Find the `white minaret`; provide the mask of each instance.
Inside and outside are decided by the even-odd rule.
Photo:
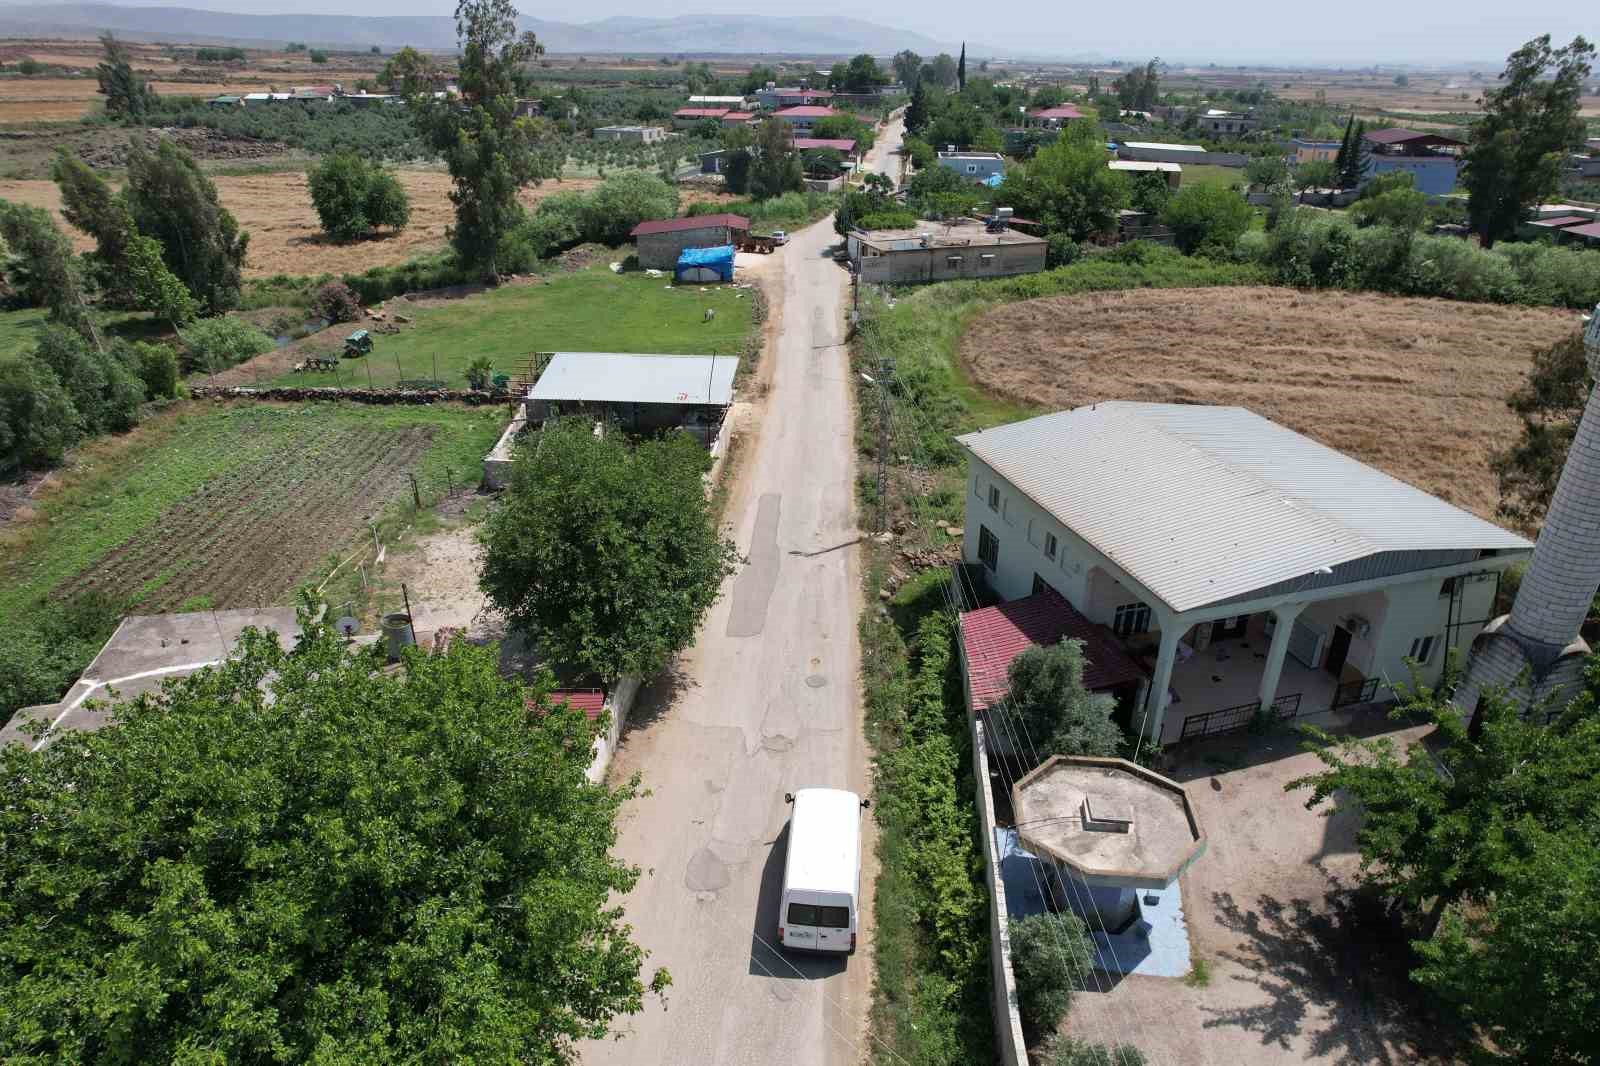
[[[1581,680],[1583,663],[1591,649],[1578,633],[1600,584],[1600,407],[1591,391],[1529,565],[1509,615],[1494,619],[1474,642],[1466,676],[1455,695],[1455,703],[1468,714],[1475,709],[1481,690],[1500,687],[1525,710],[1546,697],[1561,701],[1564,692]],[[1598,305],[1584,331],[1585,356],[1592,376],[1600,379],[1600,309]]]

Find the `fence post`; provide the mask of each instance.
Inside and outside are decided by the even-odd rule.
[[[420,493],[417,481],[414,474],[408,473],[408,478],[410,479],[413,490],[415,507],[419,512],[421,508]]]

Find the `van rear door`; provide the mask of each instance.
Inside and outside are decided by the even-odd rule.
[[[851,912],[849,906],[791,901],[786,906],[783,924],[783,942],[785,946],[818,951],[849,953],[853,948]]]

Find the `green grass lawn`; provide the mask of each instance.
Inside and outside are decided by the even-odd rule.
[[[496,371],[513,374],[525,367],[531,352],[584,351],[678,354],[737,353],[743,345],[751,322],[752,296],[727,286],[671,285],[668,278],[651,278],[642,273],[616,275],[601,266],[453,300],[436,302],[415,311],[413,323],[398,334],[374,334],[374,352],[367,358],[343,361],[339,375],[358,384],[391,385],[400,379],[437,378],[454,387],[464,387],[466,367],[480,357],[489,357]],[[280,376],[278,384],[332,384],[334,373],[303,373]],[[716,310],[714,320],[705,321],[706,309]]]
[[[412,474],[426,506],[446,495],[446,471],[457,490],[481,477],[481,460],[503,428],[503,407],[234,404],[182,403],[119,437],[101,438],[75,450],[72,463],[58,472],[59,486],[33,503],[35,514],[0,528],[0,619],[16,619],[42,597],[99,593],[136,609],[174,609],[198,598],[218,607],[290,602],[294,583],[324,572],[366,533],[369,520],[387,528],[411,521]]]
[[[1244,169],[1209,165],[1194,165],[1184,164],[1183,169],[1181,187],[1208,184],[1230,187],[1236,184],[1243,186],[1247,181]]]

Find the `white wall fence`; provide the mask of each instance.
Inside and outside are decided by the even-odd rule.
[[[1011,961],[1009,934],[1009,919],[995,836],[996,822],[993,797],[990,791],[988,760],[983,726],[978,715],[972,713],[969,700],[968,712],[973,750],[974,779],[990,904],[992,1000],[996,1038],[996,1051],[1000,1066],[1027,1066],[1028,1061]]]

